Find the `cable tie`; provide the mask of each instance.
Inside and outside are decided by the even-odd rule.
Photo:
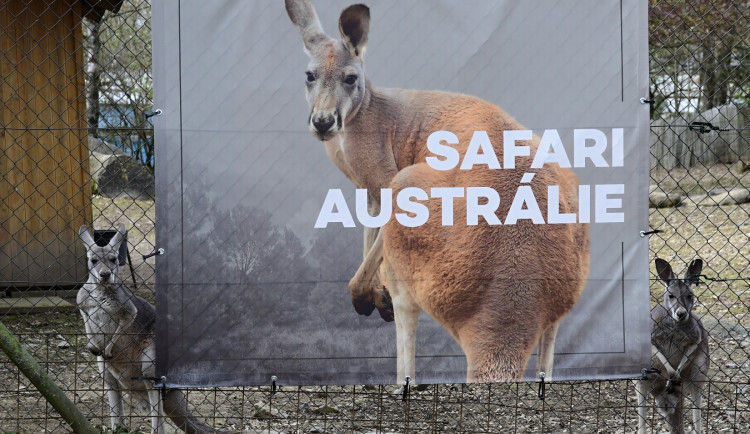
[[[699,134],[703,134],[712,131],[729,131],[732,129],[723,129],[713,125],[709,122],[705,122],[693,121],[688,126],[689,130],[698,132]]]
[[[696,282],[698,277],[702,277],[703,279],[708,280],[714,282],[726,282],[729,280],[725,278],[715,278],[700,274],[701,275],[696,275]],[[738,279],[741,280],[747,280],[745,279]]]
[[[655,102],[655,100],[653,99],[648,99],[644,97],[641,97],[640,99],[640,103],[643,104],[654,104]]]

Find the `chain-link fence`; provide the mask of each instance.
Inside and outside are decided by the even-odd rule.
[[[150,3],[146,0],[8,0],[0,3],[0,172],[0,320],[94,425],[107,431],[110,412],[105,383],[89,350],[82,318],[75,306],[76,293],[87,277],[84,247],[74,229],[85,223],[106,239],[121,222],[128,231],[119,273],[129,291],[153,302],[155,258],[143,258],[155,250],[154,170]],[[750,3],[743,0],[649,0],[651,120],[650,257],[670,260],[678,270],[696,256],[706,263],[695,289],[695,310],[709,333],[710,363],[702,406],[704,432],[748,432],[750,428],[750,285],[750,45]],[[219,430],[288,432],[634,432],[638,424],[636,393],[631,380],[556,382],[544,385],[543,400],[539,384],[437,385],[413,387],[406,396],[397,386],[340,386],[217,388],[186,391],[191,412]],[[70,432],[70,428],[14,364],[2,354],[0,361],[0,428],[5,432]],[[149,409],[126,405],[127,426],[149,432]],[[649,407],[647,428],[655,433],[668,429],[663,417]],[[662,302],[663,289],[652,266],[652,306]],[[686,421],[692,423],[692,399],[685,403]],[[171,422],[166,422],[168,433],[177,430]]]

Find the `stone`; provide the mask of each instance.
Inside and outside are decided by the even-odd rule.
[[[277,408],[272,407],[267,403],[260,401],[253,405],[254,412],[252,417],[259,419],[271,419],[284,418],[280,412]]]
[[[750,190],[743,188],[735,188],[730,190],[720,189],[711,190],[707,195],[700,198],[696,198],[697,205],[702,206],[712,206],[735,205],[750,202]]]
[[[312,410],[313,414],[323,415],[332,414],[336,414],[341,413],[339,412],[341,411],[334,407],[328,406],[327,405]]]
[[[89,137],[89,147],[90,151],[89,168],[94,187],[95,193],[108,197],[117,197],[123,195],[127,195],[134,198],[154,198],[154,175],[147,167],[131,156],[127,155],[115,146],[94,137]]]
[[[731,171],[737,175],[741,175],[745,172],[749,170],[750,170],[750,164],[747,163],[742,160],[738,160],[735,164],[731,166]]]
[[[650,192],[649,197],[649,208],[655,208],[676,207],[681,205],[683,198],[681,194],[677,193],[670,193],[668,194],[661,191],[654,190]]]

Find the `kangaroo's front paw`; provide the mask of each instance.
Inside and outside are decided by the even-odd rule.
[[[667,382],[665,390],[667,394],[672,394],[679,391],[681,384],[681,379],[677,376],[672,376]]]
[[[102,355],[102,351],[98,347],[91,345],[89,345],[86,347],[89,352],[95,356],[99,356]]]
[[[101,354],[104,360],[109,360],[113,358],[113,346],[109,346],[109,344],[104,350],[102,354]]]
[[[356,312],[361,315],[368,316],[373,312],[376,307],[372,300],[365,296],[356,296],[352,294],[352,303],[354,307]]]
[[[351,279],[348,285],[352,299],[352,303],[357,313],[361,315],[368,316],[373,312],[376,306],[373,301],[373,296],[371,287],[369,282],[365,282],[360,280],[357,280],[356,277]]]
[[[387,289],[382,285],[374,291],[374,303],[377,308],[380,315],[383,320],[387,322],[391,322],[394,321],[394,314],[392,300],[390,294]]]

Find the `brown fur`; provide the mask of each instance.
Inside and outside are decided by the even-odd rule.
[[[421,308],[451,332],[466,354],[468,365],[467,381],[504,381],[520,379],[534,347],[541,340],[539,369],[551,370],[554,339],[559,323],[578,299],[588,277],[589,243],[587,224],[535,225],[524,219],[513,225],[490,226],[481,218],[478,226],[468,228],[461,219],[466,217],[466,199],[454,199],[455,226],[441,226],[441,201],[435,198],[427,203],[431,215],[427,223],[417,228],[404,227],[393,219],[382,229],[382,251],[370,251],[370,246],[379,246],[372,231],[365,234],[365,261],[350,285],[355,306],[378,299],[377,289],[369,283],[382,260],[381,276],[386,276],[395,314],[399,355],[398,376],[414,376],[414,344],[417,316]],[[531,142],[531,157],[516,158],[516,169],[489,170],[485,165],[469,170],[436,171],[426,164],[428,135],[441,129],[453,132],[458,138],[462,158],[475,130],[487,131],[502,165],[503,131],[525,129],[501,108],[478,98],[457,93],[375,88],[364,77],[363,58],[364,46],[353,46],[347,34],[342,33],[342,43],[331,39],[321,43],[309,43],[322,33],[309,0],[286,0],[289,16],[299,29],[312,60],[311,67],[318,75],[315,84],[308,83],[308,100],[311,108],[311,132],[326,143],[327,154],[357,187],[369,189],[371,213],[379,212],[380,188],[394,188],[393,197],[404,187],[419,187],[428,192],[431,187],[485,186],[497,189],[502,200],[497,215],[503,222],[524,172],[536,173],[531,185],[545,220],[547,215],[547,185],[560,185],[561,212],[576,212],[578,179],[571,170],[548,164],[539,169],[529,169],[539,139]],[[346,27],[361,36],[362,30],[356,26],[356,17],[369,24],[369,10],[360,4],[345,9]],[[317,132],[312,120],[330,118],[332,113],[344,116],[343,128]],[[362,71],[356,90],[339,84],[338,78],[345,71]]]

